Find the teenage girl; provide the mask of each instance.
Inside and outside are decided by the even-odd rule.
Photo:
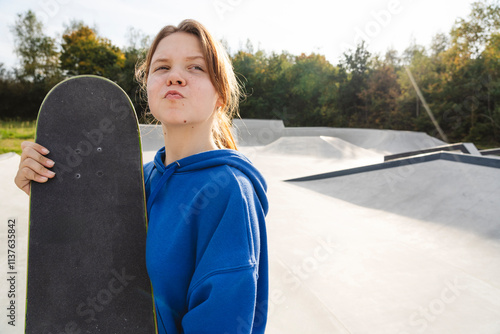
[[[153,287],[159,334],[190,333],[264,333],[267,317],[268,267],[265,219],[268,209],[265,180],[246,157],[239,153],[230,130],[231,116],[237,112],[240,90],[227,53],[200,23],[186,19],[177,26],[166,26],[156,36],[143,63],[139,66],[136,75],[146,92],[151,114],[162,124],[165,146],[158,151],[153,161],[144,165],[146,197],[149,221],[146,251],[146,264]],[[56,163],[45,157],[47,149],[33,142],[24,142],[20,165],[15,180],[18,187],[29,194],[31,181],[43,183],[56,176],[50,169]]]

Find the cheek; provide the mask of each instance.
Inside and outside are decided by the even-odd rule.
[[[214,106],[217,102],[218,98],[218,94],[214,86],[210,83],[210,84],[204,87],[203,90],[205,94],[206,98],[210,103],[211,105],[213,102]]]
[[[146,84],[148,94],[150,91],[154,93],[156,91],[161,87],[162,77],[162,76],[156,73],[152,73],[148,78]]]
[[[154,79],[148,78],[147,82],[146,83],[146,92],[148,97],[150,97],[152,95],[154,88]]]
[[[158,85],[156,83],[157,80],[153,79],[148,79],[146,88],[147,100],[149,104],[154,103],[154,98],[157,92],[157,87]]]
[[[155,99],[156,94],[155,93],[153,87],[148,84],[146,91],[147,95],[147,102],[150,112],[154,115],[156,114],[157,104],[158,104],[157,99]]]

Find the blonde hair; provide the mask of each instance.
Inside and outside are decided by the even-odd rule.
[[[184,20],[177,27],[172,25],[165,26],[156,36],[151,45],[143,62],[139,63],[135,73],[136,79],[141,85],[143,92],[146,92],[147,82],[152,59],[154,53],[158,45],[162,39],[176,32],[183,32],[195,35],[200,41],[203,54],[207,64],[207,70],[213,85],[222,101],[222,106],[216,110],[212,131],[213,138],[218,148],[237,149],[236,143],[231,132],[231,122],[233,117],[238,114],[239,100],[242,94],[241,89],[234,73],[231,61],[226,51],[218,41],[214,39],[204,26],[195,20]]]

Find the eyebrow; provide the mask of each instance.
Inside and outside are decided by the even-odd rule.
[[[186,57],[186,60],[191,60],[200,59],[205,60],[205,58],[201,55],[198,55],[194,56]]]
[[[201,55],[197,55],[193,56],[189,56],[184,59],[189,61],[193,60],[198,59],[205,60],[205,58]],[[153,64],[159,62],[167,62],[171,60],[168,58],[157,58],[151,63]]]

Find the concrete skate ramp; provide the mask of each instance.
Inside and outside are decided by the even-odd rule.
[[[500,220],[497,207],[500,207],[500,195],[500,169],[456,162],[441,160],[427,162],[411,165],[406,164],[400,167],[358,174],[306,182],[292,182],[296,185],[360,206],[400,215],[426,222],[466,230],[482,236],[500,241]]]
[[[161,125],[147,125],[141,124],[140,127],[142,149],[144,152],[151,151],[156,151],[165,145],[164,143],[164,139]]]
[[[390,130],[366,129],[341,128],[325,127],[285,127],[282,120],[240,119],[233,120],[233,133],[237,139],[239,145],[244,146],[260,146],[269,144],[283,136],[292,137],[325,136],[336,137],[357,146],[382,154],[393,154],[424,149],[436,146],[446,145],[446,143],[438,139],[421,132]]]
[[[314,127],[301,127],[295,128],[291,127],[284,130],[283,135],[288,136],[327,136],[336,137],[357,146],[382,154],[393,154],[429,148],[431,147],[444,145],[447,143],[421,132],[389,130],[365,129]]]
[[[240,150],[251,159],[267,180],[270,209],[267,219],[270,277],[268,334],[340,333],[401,334],[500,334],[500,220],[497,215],[500,204],[500,169],[440,160],[315,181],[301,182],[282,182],[286,179],[383,162],[383,152],[397,153],[402,148],[419,149],[443,143],[422,134],[346,129],[320,128],[317,134],[304,132],[305,136],[284,136],[289,128],[280,129],[277,123],[251,138],[256,145],[242,145]],[[9,326],[6,321],[0,322],[0,334],[23,334],[27,231],[28,227],[28,196],[16,188],[13,182],[20,158],[17,154],[0,155],[0,244],[4,251],[0,253],[0,267],[6,268],[7,222],[10,216],[16,218],[18,286],[16,327]],[[156,149],[164,145],[160,130],[141,127],[145,162],[152,160]],[[0,306],[7,308],[9,302],[7,281],[3,278],[0,287]],[[261,128],[254,122],[256,132]],[[389,137],[399,143],[391,143]]]
[[[335,137],[364,149],[368,149],[379,154],[385,155],[425,149],[446,144],[445,142],[421,132],[389,130],[340,128],[324,127],[285,127],[282,120],[240,119],[234,119],[233,124],[232,131],[239,146],[251,146],[255,147],[267,145],[276,141],[282,137],[318,137],[322,136]],[[163,134],[159,125],[140,125],[143,149],[145,151],[154,151],[163,146]]]
[[[325,136],[313,136],[287,137],[282,137],[262,148],[260,152],[266,154],[277,154],[301,156],[310,156],[318,158],[333,159],[352,159],[374,157],[378,157],[379,155],[373,152],[351,144],[338,138]]]
[[[463,333],[500,333],[500,221],[497,209],[500,205],[500,169],[439,160],[417,165],[315,181],[280,184],[278,171],[266,175],[270,181],[270,194],[272,206],[268,224],[271,252],[271,295],[275,295],[270,321],[270,333]],[[265,163],[257,158],[257,164]]]
[[[271,120],[249,119],[233,119],[233,134],[236,138],[238,145],[243,146],[257,146],[266,145],[276,140],[282,136],[285,128],[282,120]]]
[[[311,175],[288,179],[286,181],[294,182],[301,181],[311,181],[331,178],[343,176],[370,172],[389,169],[397,167],[407,166],[411,169],[414,165],[438,160],[442,160],[467,164],[496,168],[500,168],[500,159],[480,156],[474,156],[466,154],[461,154],[438,151],[433,153],[424,154],[386,161],[382,163],[376,163],[350,168],[332,171],[324,173],[318,173]]]
[[[266,145],[276,140],[282,136],[284,129],[283,121],[279,120],[237,119],[233,120],[232,132],[239,146],[259,146]],[[146,151],[155,151],[164,146],[163,135],[161,125],[155,124],[145,125],[141,123],[140,128],[143,150]]]

